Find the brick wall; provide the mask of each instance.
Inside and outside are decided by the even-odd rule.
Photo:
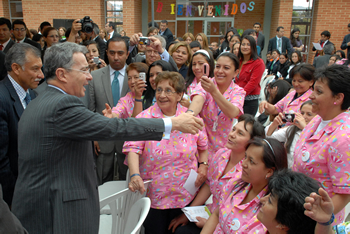
[[[271,17],[271,21],[270,38],[271,38],[276,35],[276,30],[278,26],[283,26],[285,31],[285,32],[284,36],[289,38],[290,34],[292,20],[293,0],[273,0],[272,13]]]
[[[1,17],[10,18],[9,9],[9,2],[5,0],[2,0],[0,4],[0,15]]]
[[[240,9],[238,9],[237,13],[235,16],[234,23],[234,27],[238,29],[242,29],[244,30],[253,28],[254,23],[258,22],[262,25],[262,29],[263,28],[265,4],[265,0],[255,0],[255,5],[253,11],[249,11],[247,10],[243,15],[240,11]],[[248,5],[250,1],[244,0],[237,0],[236,2],[239,8],[240,8],[241,3],[245,3]]]
[[[124,0],[123,3],[123,28],[126,32],[129,37],[135,33],[143,31],[142,30],[142,16],[141,18],[142,12],[142,0]]]
[[[340,46],[342,42],[345,35],[349,33],[347,29],[347,24],[350,23],[350,16],[349,12],[350,6],[350,1],[346,0],[317,0],[314,7],[314,14],[312,27],[311,42],[316,42],[320,39],[320,35],[322,31],[326,30],[330,31],[331,35],[330,41],[333,42],[337,50],[340,50]],[[315,52],[310,51],[308,63],[312,63],[314,58]],[[344,52],[346,53],[346,49]]]
[[[103,0],[98,1],[94,0],[77,0],[73,1],[69,0],[59,0],[61,1],[53,0],[38,1],[36,0],[23,0],[22,4],[24,20],[29,28],[37,29],[42,21],[47,21],[53,24],[53,19],[71,19],[82,18],[85,16],[90,16],[93,21],[101,27],[104,27],[104,9]]]

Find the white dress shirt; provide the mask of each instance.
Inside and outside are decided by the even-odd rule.
[[[123,84],[126,73],[126,65],[120,70],[118,70],[119,73],[118,78],[119,82],[120,94],[122,93]],[[109,64],[110,72],[110,81],[112,86],[112,83],[114,79],[114,72],[117,70],[114,70]],[[121,95],[120,96],[121,98]]]

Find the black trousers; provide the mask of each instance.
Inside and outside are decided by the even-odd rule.
[[[250,114],[254,116],[256,115],[258,109],[259,103],[258,99],[253,99],[255,100],[245,100],[243,108],[244,112],[244,114]]]
[[[178,226],[178,228],[176,229],[174,234],[201,234],[199,233],[203,230],[202,229],[197,227],[195,223],[191,222],[190,221],[187,225],[183,226]]]
[[[172,219],[183,213],[180,208],[174,209],[164,209],[166,210],[156,209],[150,208],[149,214],[148,215],[143,225],[144,225],[145,229],[145,234],[172,234],[171,230],[168,230],[168,227]]]

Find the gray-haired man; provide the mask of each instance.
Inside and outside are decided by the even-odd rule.
[[[44,60],[45,66],[45,73],[48,85],[46,91],[38,96],[25,111],[19,123],[19,163],[19,174],[15,189],[13,204],[13,213],[17,216],[29,233],[98,233],[99,225],[99,203],[95,168],[91,145],[91,140],[160,140],[164,136],[168,138],[171,130],[177,130],[190,133],[195,133],[204,126],[202,121],[189,114],[185,114],[169,119],[121,119],[115,118],[109,119],[97,113],[93,113],[86,108],[79,98],[85,94],[85,86],[92,78],[85,56],[87,48],[73,43],[67,42],[52,46],[46,51]]]

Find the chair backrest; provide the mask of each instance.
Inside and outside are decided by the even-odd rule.
[[[112,219],[112,229],[111,234],[117,234],[124,233],[124,230],[126,221],[126,217],[128,217],[131,207],[140,199],[146,195],[146,193],[142,194],[138,192],[132,192],[127,188],[116,193],[106,197],[100,199],[100,209],[107,205],[109,205],[111,211]],[[145,188],[147,192],[148,185],[151,183],[151,180],[144,182]]]
[[[131,208],[129,214],[127,218],[125,227],[124,234],[136,234],[140,233],[141,226],[146,218],[150,209],[151,203],[150,199],[147,197],[146,197],[139,199]]]

